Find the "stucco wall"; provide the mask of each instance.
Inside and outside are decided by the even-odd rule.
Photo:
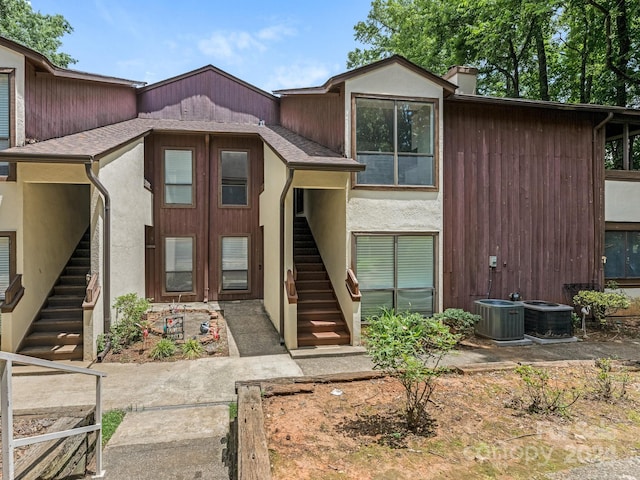
[[[280,196],[287,179],[287,169],[283,163],[269,147],[264,145],[264,189],[260,195],[260,224],[263,228],[264,250],[263,270],[264,278],[264,306],[270,318],[276,329],[280,329],[279,321],[280,315],[280,300],[282,293],[282,279],[280,279]]]
[[[416,73],[398,65],[393,64],[345,82],[345,140],[347,152],[351,152],[351,103],[353,94],[373,94],[378,95],[437,99],[436,128],[435,132],[437,140],[436,160],[438,165],[438,179],[439,191],[434,192],[420,191],[412,191],[349,189],[347,200],[346,229],[349,234],[347,251],[348,264],[352,264],[350,244],[353,240],[350,234],[354,232],[420,232],[438,234],[437,257],[436,262],[437,298],[434,308],[439,311],[442,307],[442,282],[443,260],[442,251],[443,206],[442,199],[443,171],[442,161],[443,155],[443,121],[442,88]]]
[[[640,222],[640,210],[637,205],[640,205],[640,184],[637,182],[631,182],[607,180],[605,183],[605,221],[612,222]]]
[[[144,141],[139,140],[101,159],[99,163],[98,177],[109,193],[111,200],[111,288],[109,305],[113,305],[115,298],[126,293],[135,293],[144,298],[145,293],[145,225],[152,225],[152,193],[144,187]],[[102,199],[94,196],[94,224],[101,232]],[[95,239],[102,244],[102,234]],[[112,321],[116,317],[112,313]],[[102,255],[103,248],[99,248]]]
[[[0,68],[11,68],[15,69],[14,73],[15,91],[9,93],[15,102],[15,116],[14,121],[10,127],[15,137],[15,146],[24,145],[25,139],[25,103],[24,99],[25,85],[24,81],[25,77],[25,61],[24,56],[4,47],[0,46]]]

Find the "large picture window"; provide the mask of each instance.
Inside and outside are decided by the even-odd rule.
[[[398,311],[412,311],[428,316],[433,315],[434,281],[434,237],[430,235],[356,235],[356,273],[362,294],[361,313],[363,320],[370,316],[378,315],[382,308],[392,308]]]
[[[244,151],[221,151],[221,171],[220,175],[221,181],[221,204],[224,206],[244,206],[248,205],[248,175],[249,163],[248,152]]]
[[[605,278],[609,280],[624,281],[636,283],[640,284],[640,225],[638,230],[609,230],[605,232],[605,254],[606,258],[605,269]]]
[[[355,129],[356,155],[358,162],[366,165],[365,171],[357,173],[357,183],[370,185],[410,186],[427,187],[435,185],[434,147],[434,104],[430,102],[422,102],[401,100],[356,98],[356,124]]]
[[[180,206],[189,205],[193,205],[193,150],[180,150],[166,149],[164,152],[164,201],[165,205]]]
[[[167,237],[165,240],[165,292],[194,292],[194,274],[193,270],[194,260],[194,239],[191,237]]]
[[[248,267],[249,263],[248,252],[248,246],[249,244],[248,237],[222,237],[222,256],[221,260],[222,266],[222,291],[237,290],[249,290],[248,275]]]

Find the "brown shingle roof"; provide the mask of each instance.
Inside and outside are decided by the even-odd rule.
[[[321,169],[355,171],[365,169],[363,165],[352,159],[343,157],[333,151],[280,126],[263,126],[252,124],[238,124],[198,121],[142,119],[138,118],[83,132],[20,147],[15,147],[0,151],[0,161],[47,162],[85,162],[98,159],[135,140],[154,132],[229,134],[258,136],[289,166],[296,169]]]

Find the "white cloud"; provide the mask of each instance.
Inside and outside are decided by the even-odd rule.
[[[244,31],[229,32],[225,31],[218,31],[211,34],[208,38],[200,40],[198,43],[199,50],[204,54],[218,59],[229,60],[233,59],[239,55],[242,51],[250,51],[254,49],[261,51],[266,50],[266,46],[255,38],[252,34]]]
[[[212,32],[209,37],[202,39],[198,42],[198,47],[201,53],[219,60],[236,61],[240,60],[242,54],[257,52],[263,52],[267,50],[270,44],[282,40],[284,37],[295,36],[297,30],[284,24],[276,24],[262,29],[254,33],[241,30],[234,31],[222,30]]]
[[[281,89],[309,87],[317,86],[322,84],[338,70],[337,66],[331,67],[318,63],[305,62],[283,66],[275,67],[273,74],[269,76],[264,87],[265,90],[270,91]]]
[[[278,24],[260,30],[256,35],[259,39],[266,41],[276,41],[280,40],[284,37],[295,36],[297,32],[294,28],[282,24]]]

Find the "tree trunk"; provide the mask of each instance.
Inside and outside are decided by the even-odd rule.
[[[539,84],[539,89],[540,99],[544,101],[550,101],[548,78],[548,69],[546,52],[545,41],[542,30],[541,23],[539,19],[534,20],[534,34],[538,60]]]

